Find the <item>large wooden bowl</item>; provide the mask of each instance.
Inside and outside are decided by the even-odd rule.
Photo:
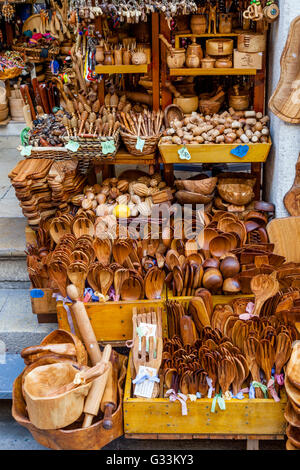
[[[86,350],[83,344],[79,338],[66,330],[60,329],[53,331],[49,334],[41,341],[40,345],[32,346],[26,348],[21,351],[21,356],[23,357],[25,364],[30,364],[43,356],[51,354],[55,354],[63,358],[68,358],[81,365],[87,365],[88,359]],[[73,347],[75,355],[73,356],[69,354],[60,353],[58,347],[56,351],[56,347],[63,344],[69,344]]]
[[[184,190],[204,195],[211,195],[213,192],[217,183],[217,178],[215,177],[210,177],[212,178],[208,178],[199,180],[179,180],[175,181],[175,184],[178,190]]]
[[[254,193],[252,188],[250,185],[241,183],[226,183],[224,184],[218,184],[218,191],[220,195],[225,201],[235,205],[245,205],[251,202],[254,197]]]
[[[22,392],[22,377],[27,368],[15,380],[13,386],[13,393],[12,414],[15,420],[22,426],[28,429],[36,441],[43,446],[56,450],[99,450],[110,442],[124,434],[123,427],[122,400],[123,394],[123,386],[126,374],[126,369],[127,357],[119,355],[121,367],[120,368],[118,384],[118,406],[112,417],[112,421],[113,425],[111,430],[105,430],[103,427],[103,421],[99,415],[96,419],[96,422],[87,428],[81,428],[82,418],[68,428],[53,430],[42,430],[37,428],[30,422],[26,408],[26,404]]]
[[[194,192],[184,190],[180,190],[175,193],[175,195],[179,203],[184,204],[207,204],[213,200],[214,194],[206,195],[201,194]]]
[[[68,426],[76,421],[82,415],[85,398],[90,390],[91,383],[81,385],[65,393],[59,394],[54,393],[58,388],[73,382],[78,370],[68,362],[63,362],[40,366],[33,369],[25,376],[23,387],[27,410],[29,418],[32,424],[39,429],[59,429]]]

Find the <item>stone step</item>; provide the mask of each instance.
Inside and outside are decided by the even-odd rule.
[[[30,295],[28,289],[0,289],[0,338],[3,352],[3,342],[6,354],[14,354],[19,353],[25,347],[32,345],[40,344],[41,341],[45,336],[58,327],[56,323],[47,323],[39,324],[36,315],[32,314]]]
[[[23,217],[0,217],[0,284],[0,288],[29,287],[29,280],[27,270],[25,248],[26,250],[25,235],[26,219]]]

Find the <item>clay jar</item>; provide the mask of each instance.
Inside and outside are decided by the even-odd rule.
[[[180,68],[184,65],[186,57],[185,51],[184,47],[179,49],[172,49],[172,52],[169,52],[167,56],[167,64],[169,68]]]
[[[219,33],[224,34],[228,34],[232,32],[232,15],[230,14],[221,13],[219,16]]]
[[[114,63],[113,52],[111,51],[104,51],[104,65],[114,65]]]
[[[191,19],[191,24],[190,22],[191,29],[193,34],[203,34],[206,32],[207,26],[207,20],[205,15],[193,15]]]
[[[203,58],[203,52],[201,46],[201,45],[196,43],[196,39],[194,36],[192,39],[192,44],[189,45],[187,49],[186,60],[186,62],[188,62],[188,58],[191,57],[198,57],[199,61],[198,60],[198,65],[190,66],[193,67],[198,67],[202,58]],[[192,61],[194,63],[196,62],[194,58]],[[189,65],[186,66],[190,67]]]

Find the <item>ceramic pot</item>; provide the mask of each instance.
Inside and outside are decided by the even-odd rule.
[[[191,29],[193,34],[203,34],[206,32],[207,26],[207,19],[205,15],[193,15],[191,19],[191,24],[190,22]]]

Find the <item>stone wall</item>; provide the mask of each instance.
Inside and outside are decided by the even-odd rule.
[[[283,197],[290,188],[293,182],[295,173],[295,166],[300,150],[300,125],[294,124],[289,124],[281,120],[277,117],[269,110],[270,120],[270,126],[273,145],[264,170],[265,191],[264,198],[272,202],[276,205],[276,217],[284,217],[289,215],[286,210],[283,203]],[[288,34],[290,25],[293,19],[300,14],[300,0],[279,0],[280,14],[279,18],[271,27],[268,55],[269,78],[268,83],[268,97],[270,97],[276,87],[280,77],[280,59]]]

